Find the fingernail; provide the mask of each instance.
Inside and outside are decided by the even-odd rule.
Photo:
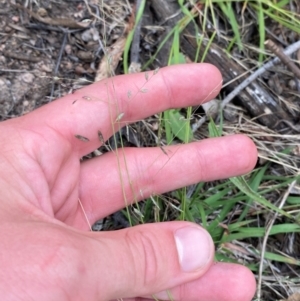
[[[212,241],[208,234],[202,229],[199,227],[188,226],[183,228],[176,230],[175,235],[175,239],[179,258],[179,262],[183,271],[186,272],[193,272],[199,269],[203,269],[210,261],[213,255],[213,246]]]

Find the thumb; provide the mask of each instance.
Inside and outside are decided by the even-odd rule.
[[[90,270],[94,275],[93,279],[97,279],[96,285],[99,289],[97,299],[106,300],[150,295],[195,279],[203,275],[209,268],[213,262],[214,254],[214,246],[211,238],[207,232],[202,228],[195,224],[184,222],[168,222],[164,223],[148,224],[113,232],[96,233],[91,233],[97,242],[89,250],[94,254],[87,254],[96,260]]]

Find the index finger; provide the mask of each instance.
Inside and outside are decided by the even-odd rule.
[[[62,98],[32,113],[29,123],[33,126],[37,126],[45,131],[45,127],[56,131],[71,143],[73,149],[77,149],[80,156],[86,155],[100,146],[102,140],[106,140],[123,125],[136,121],[171,108],[176,108],[199,105],[215,97],[219,92],[222,82],[221,75],[217,68],[208,64],[190,64],[186,65],[179,65],[163,68],[157,72],[153,71],[143,73],[119,76],[99,82],[84,88]]]

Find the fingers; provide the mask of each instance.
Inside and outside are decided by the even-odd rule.
[[[208,300],[213,301],[251,301],[254,295],[256,288],[256,284],[254,276],[250,270],[240,265],[224,263],[214,263],[204,276],[195,280],[172,289],[155,294],[155,297],[160,300],[170,300],[170,296],[172,296],[172,300],[177,301],[182,301],[186,300],[193,301],[204,301]],[[151,296],[147,297],[151,299]]]
[[[55,300],[115,300],[121,298],[132,298],[138,296],[149,296],[156,295],[160,299],[166,299],[166,289],[170,290],[173,300],[189,300],[248,301],[253,294],[255,287],[253,276],[245,268],[234,265],[224,264],[213,265],[214,251],[214,246],[211,238],[206,231],[197,225],[185,222],[170,222],[144,225],[113,232],[88,232],[78,231],[66,226],[55,220],[49,224],[49,218],[35,210],[36,215],[18,217],[18,225],[10,224],[4,225],[4,246],[0,277],[1,299],[9,300],[13,293],[21,299],[25,296],[31,296],[36,300],[47,300],[55,295]],[[16,238],[9,241],[8,236]],[[20,224],[23,230],[20,234]],[[40,277],[35,277],[38,272]]]
[[[222,82],[220,73],[214,66],[207,64],[190,64],[163,68],[157,72],[152,72],[120,76],[102,81],[77,91],[41,108],[27,116],[22,117],[26,122],[26,127],[47,136],[47,131],[55,131],[70,142],[73,149],[78,151],[80,157],[92,151],[98,147],[122,126],[170,108],[198,105],[215,97],[218,93]]]
[[[128,298],[138,296],[150,295],[156,292],[165,290],[199,278],[207,271],[213,262],[214,252],[214,245],[209,235],[205,230],[194,224],[183,222],[174,222],[170,223],[164,223],[144,225],[113,232],[101,233],[96,234],[92,233],[86,234],[93,238],[89,243],[87,247],[90,251],[84,255],[81,261],[86,264],[85,269],[88,273],[88,279],[82,279],[84,287],[87,287],[85,280],[90,281],[90,287],[98,287],[98,295],[95,296],[95,300],[109,300],[121,298]]]
[[[92,238],[85,246],[88,251],[81,259],[82,264],[86,264],[85,268],[88,272],[86,279],[82,277],[83,287],[97,287],[98,291],[95,295],[95,300],[113,300],[121,298],[131,298],[139,296],[146,296],[150,299],[153,295],[160,300],[170,300],[179,301],[183,300],[198,301],[228,301],[232,300],[241,301],[250,301],[255,293],[255,280],[253,274],[245,267],[233,264],[220,263],[212,264],[214,255],[214,248],[211,238],[205,230],[194,224],[183,222],[170,222],[144,225],[114,232],[106,232],[99,234],[91,233],[87,235]],[[89,286],[85,281],[90,281]]]
[[[256,165],[257,153],[254,143],[244,135],[235,135],[219,138],[209,139],[186,145],[171,146],[166,148],[167,156],[160,148],[142,149],[122,149],[123,153],[116,154],[111,153],[83,163],[81,167],[79,196],[87,216],[92,224],[96,220],[122,208],[127,204],[146,198],[150,195],[159,194],[199,182],[225,178],[243,174],[248,172]],[[86,221],[82,219],[82,210],[79,208],[73,225],[86,225]]]

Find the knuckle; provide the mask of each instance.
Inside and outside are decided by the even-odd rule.
[[[159,261],[160,255],[159,246],[154,234],[150,232],[142,231],[138,231],[129,231],[127,234],[127,241],[129,245],[129,249],[131,250],[131,255],[135,266],[136,276],[136,285],[142,287],[152,287],[155,283],[159,277],[159,274],[161,269],[160,260]]]

